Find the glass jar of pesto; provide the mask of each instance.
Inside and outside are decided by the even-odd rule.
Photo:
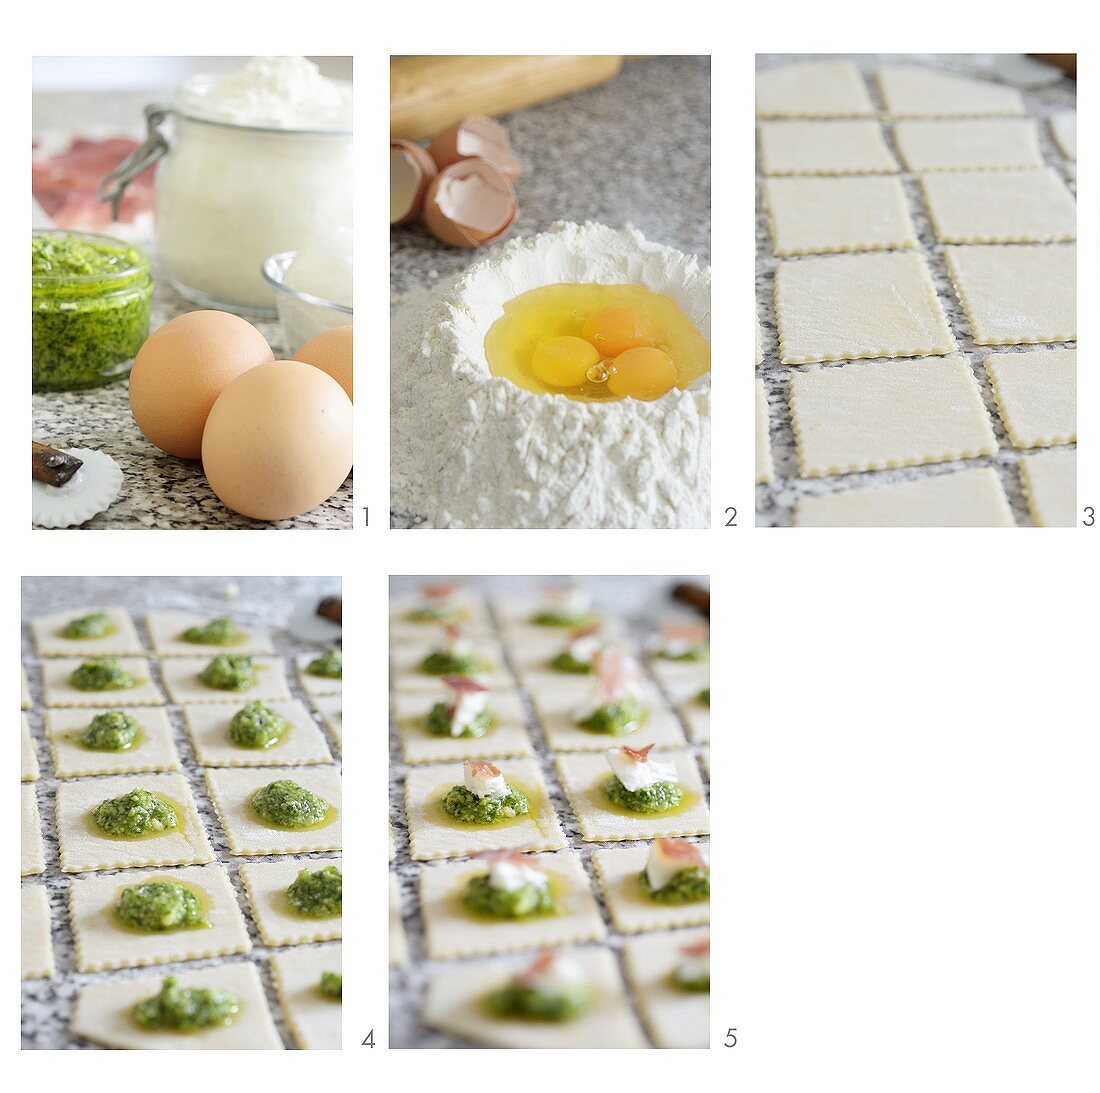
[[[109,384],[128,377],[133,359],[148,333],[153,284],[147,255],[132,244],[104,235],[53,230],[35,230],[32,234],[32,388],[36,391],[80,390]]]

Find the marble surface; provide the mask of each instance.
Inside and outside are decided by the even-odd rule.
[[[410,859],[403,786],[410,766],[403,761],[395,725],[390,725],[390,802],[396,856],[390,867],[397,876],[401,894],[403,925],[409,947],[409,963],[390,970],[389,1045],[394,1048],[463,1048],[471,1045],[428,1027],[420,1023],[424,994],[435,972],[460,966],[464,961],[431,959],[426,956],[423,921],[420,913],[417,878],[425,865]],[[578,578],[578,582],[592,592],[594,608],[625,620],[631,642],[638,648],[644,638],[658,631],[661,620],[686,609],[669,598],[672,587],[683,580],[709,585],[709,578],[697,576],[603,576]],[[553,753],[545,745],[527,692],[522,691],[527,726],[552,805],[562,823],[568,845],[578,853],[609,932],[605,941],[586,944],[610,947],[622,965],[619,953],[623,938],[611,925],[590,857],[592,847],[630,844],[584,843],[556,770]],[[391,577],[390,592],[392,599],[416,590],[423,584],[453,579],[476,592],[491,605],[502,597],[537,595],[543,577],[463,576]],[[682,748],[696,756],[709,755],[709,748],[689,743]],[[709,800],[710,790],[709,765],[699,764]],[[709,845],[709,836],[691,840]],[[479,962],[487,957],[473,957],[464,962]]]
[[[44,739],[41,677],[28,623],[33,616],[96,604],[128,607],[147,651],[151,649],[143,618],[148,609],[184,610],[210,616],[231,613],[242,623],[270,629],[278,653],[286,662],[292,697],[313,708],[301,688],[291,660],[295,654],[318,649],[320,643],[300,641],[283,628],[299,599],[315,604],[323,596],[340,592],[339,577],[26,577],[22,584],[21,653],[29,680],[33,706],[27,712],[42,776],[33,784],[38,799],[47,864],[44,874],[22,878],[22,887],[46,885],[52,920],[52,942],[56,968],[54,977],[21,982],[21,1044],[24,1049],[84,1049],[98,1046],[70,1036],[69,1020],[79,989],[88,984],[139,975],[171,974],[230,962],[251,961],[258,968],[270,1010],[287,1049],[295,1046],[278,1003],[268,961],[272,950],[261,942],[237,871],[241,859],[230,856],[219,820],[208,793],[178,706],[166,706],[173,728],[173,738],[217,860],[228,870],[253,946],[250,953],[142,968],[93,973],[77,973],[74,942],[68,912],[68,890],[73,878],[88,875],[61,873],[53,814],[57,786],[50,751]],[[316,716],[339,768],[340,746]],[[321,860],[335,855],[313,854],[298,857]],[[98,875],[127,873],[107,870]],[[276,858],[247,858],[256,861]]]
[[[757,164],[756,261],[756,304],[763,335],[764,362],[756,371],[765,384],[768,396],[771,446],[775,465],[775,481],[756,487],[757,526],[771,527],[791,526],[795,506],[801,497],[904,480],[920,479],[973,467],[993,466],[1005,487],[1017,526],[1032,526],[1017,469],[1022,452],[1011,445],[995,407],[991,386],[982,365],[989,352],[1035,350],[1043,346],[975,346],[944,261],[942,245],[936,241],[915,173],[899,173],[920,242],[919,252],[928,259],[937,293],[961,352],[971,363],[1000,448],[995,455],[922,466],[866,472],[815,479],[800,479],[788,404],[789,377],[795,366],[780,365],[774,311],[774,274],[780,260],[774,257],[767,217],[762,207],[762,175]],[[1045,163],[1054,167],[1075,192],[1076,186],[1063,154],[1054,142],[1046,118],[1060,110],[1076,107],[1075,82],[1066,78],[1047,88],[1023,92],[1027,113],[1038,120],[1039,144]],[[961,55],[862,55],[847,57],[858,65],[877,109],[882,106],[873,74],[883,63],[915,63],[958,74],[978,75],[988,70],[988,56]],[[757,68],[777,67],[802,59],[794,55],[767,55],[757,57]],[[898,160],[891,123],[883,124],[887,142]],[[844,367],[842,361],[799,368]],[[813,59],[836,59],[823,53]]]

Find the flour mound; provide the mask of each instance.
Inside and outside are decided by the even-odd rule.
[[[391,327],[391,506],[396,513],[423,518],[424,526],[458,528],[700,528],[709,526],[710,482],[710,375],[652,402],[587,403],[529,392],[490,374],[484,352],[484,336],[510,299],[533,288],[554,283],[636,283],[673,298],[704,335],[710,337],[710,270],[701,269],[696,258],[648,241],[637,230],[559,222],[540,235],[512,241],[431,292],[405,298],[397,307]]]

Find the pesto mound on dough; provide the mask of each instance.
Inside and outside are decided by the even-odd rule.
[[[62,630],[62,636],[67,639],[92,639],[104,636],[110,631],[110,620],[107,614],[101,611],[97,611],[71,619]]]
[[[523,918],[538,914],[546,914],[554,911],[555,905],[549,886],[526,883],[514,889],[499,888],[492,886],[489,875],[471,877],[463,893],[463,902],[471,910],[479,914],[500,919]]]
[[[318,986],[320,993],[326,997],[335,1000],[342,1000],[342,973],[326,971],[322,973]]]
[[[626,695],[618,701],[597,708],[587,717],[577,722],[579,726],[590,731],[614,735],[619,735],[637,730],[646,712],[646,708],[638,698],[632,695]]]
[[[655,901],[670,904],[683,904],[708,900],[710,895],[710,869],[699,866],[691,866],[680,871],[666,884],[661,889],[653,889],[650,884],[648,874],[644,869],[640,875],[640,881],[647,896]]]
[[[223,616],[214,619],[204,624],[190,627],[183,632],[182,640],[189,643],[223,646],[235,644],[241,641],[245,636],[230,616]]]
[[[471,653],[463,654],[437,650],[425,657],[420,666],[425,673],[433,675],[447,675],[470,676],[479,674],[488,670],[488,665],[477,656]]]
[[[614,773],[604,782],[603,790],[612,803],[623,809],[641,814],[650,814],[664,812],[679,805],[683,798],[683,789],[674,783],[661,781],[641,789],[632,791],[627,789]]]
[[[117,837],[135,837],[154,834],[177,828],[179,823],[175,810],[169,802],[142,788],[137,788],[116,798],[104,800],[92,809],[91,814],[96,826],[106,834]]]
[[[144,1029],[167,1030],[189,1032],[215,1026],[229,1025],[239,1011],[239,1003],[232,993],[224,989],[188,988],[180,986],[176,978],[171,976],[164,979],[159,993],[135,1005],[132,1012],[135,1022]]]
[[[451,817],[462,823],[489,824],[528,814],[530,810],[529,802],[522,792],[511,787],[504,796],[479,796],[463,786],[456,785],[449,790],[442,800],[442,807]]]
[[[287,890],[287,901],[295,913],[304,917],[313,918],[333,917],[342,914],[342,870],[336,866],[330,865],[312,872],[308,869],[302,869]]]
[[[255,670],[251,657],[228,654],[217,654],[205,667],[200,675],[201,681],[208,686],[219,690],[240,691],[253,686],[256,681]]]
[[[589,1007],[593,993],[587,983],[581,982],[570,984],[553,993],[544,993],[531,987],[516,979],[488,996],[489,1008],[497,1015],[519,1017],[545,1021],[565,1021],[577,1017]]]
[[[255,749],[268,748],[279,742],[285,734],[288,722],[280,713],[262,701],[256,700],[243,707],[230,720],[228,734],[232,742],[238,746]]]
[[[296,829],[310,827],[325,822],[331,806],[321,797],[290,779],[278,779],[259,789],[252,797],[252,807],[259,816],[270,824],[278,827]]]
[[[120,751],[129,749],[135,744],[140,732],[140,726],[133,716],[122,711],[111,710],[96,714],[87,728],[79,737],[79,743],[86,749],[100,751]]]
[[[320,677],[338,679],[342,678],[342,650],[335,648],[328,650],[322,655],[311,660],[306,669],[308,674]]]
[[[133,688],[136,684],[136,680],[121,668],[120,662],[115,658],[90,658],[78,666],[69,677],[71,685],[78,690],[93,691],[119,690]]]
[[[157,881],[128,887],[123,890],[115,904],[115,913],[123,923],[133,929],[149,932],[163,932],[200,927],[206,924],[198,896],[193,890],[179,883]]]

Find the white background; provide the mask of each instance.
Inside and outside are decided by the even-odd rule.
[[[97,1090],[139,1082],[167,1090],[309,1083],[305,1088],[407,1084],[450,1091],[519,1081],[526,1092],[660,1083],[665,1093],[714,1087],[752,1091],[1069,1091],[1097,1089],[1100,968],[1097,875],[1096,530],[1007,535],[983,531],[809,530],[792,535],[752,528],[752,189],[754,52],[1076,50],[1080,54],[1079,259],[1082,341],[1079,498],[1095,504],[1097,279],[1095,20],[1070,5],[850,4],[782,0],[755,7],[695,3],[437,2],[395,5],[208,2],[89,5],[56,0],[47,7],[9,6],[5,27],[2,259],[10,371],[3,408],[9,468],[3,539],[12,665],[16,658],[17,577],[21,573],[343,572],[348,610],[345,752],[348,900],[344,1053],[268,1055],[190,1053],[178,1064],[133,1052],[16,1053],[14,878],[5,910],[8,1037],[17,1082]],[[30,53],[157,53],[356,53],[357,117],[358,506],[370,505],[371,528],[337,532],[28,532],[26,462],[29,326],[24,320]],[[386,1001],[386,589],[388,572],[653,573],[685,569],[713,575],[713,657],[722,677],[714,696],[714,1048],[708,1053],[556,1053],[551,1060],[358,1048],[368,1029],[384,1044]],[[704,532],[387,532],[387,240],[382,220],[388,53],[510,52],[713,53],[715,390],[714,509],[739,508],[738,527]],[[728,1026],[739,1028],[737,1048],[719,1048]]]

